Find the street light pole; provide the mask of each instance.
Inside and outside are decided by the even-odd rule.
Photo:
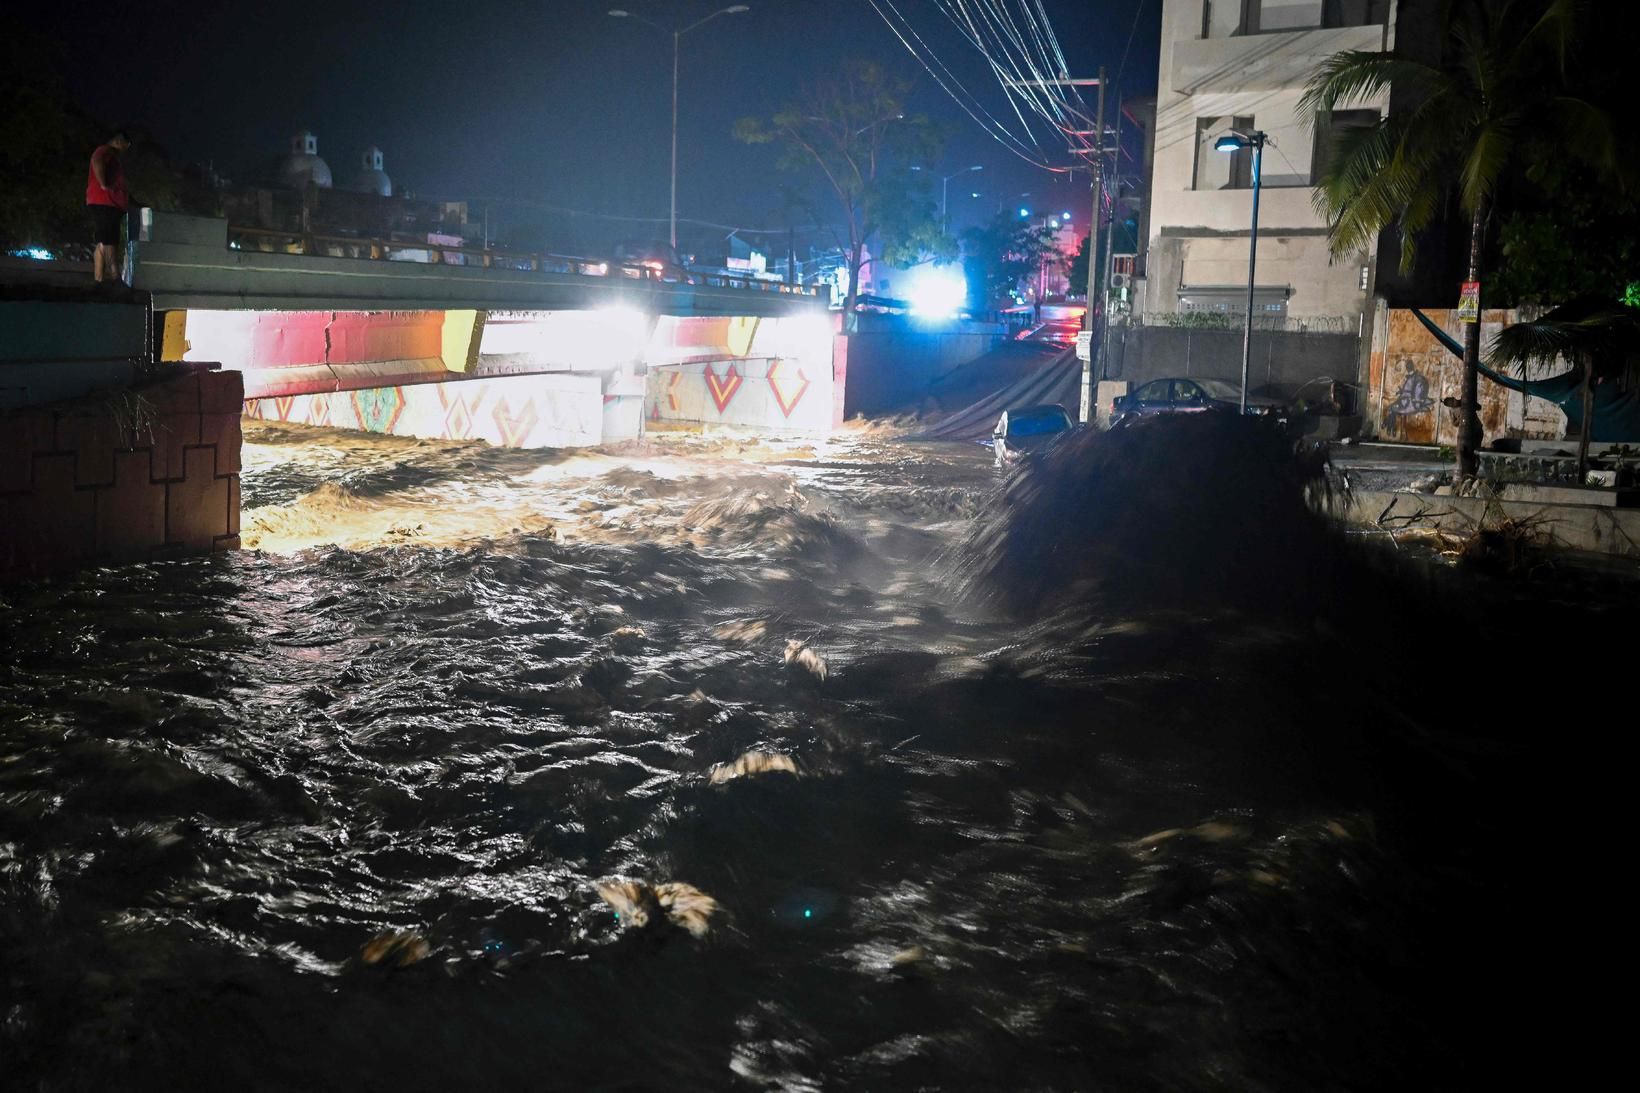
[[[1261,180],[1262,152],[1268,134],[1258,130],[1247,132],[1232,130],[1229,135],[1219,138],[1215,143],[1215,150],[1233,152],[1251,149],[1253,153],[1252,174],[1252,205],[1247,300],[1242,351],[1240,413],[1246,415],[1250,369],[1250,351],[1255,302],[1256,268]]]
[[[654,21],[622,9],[612,9],[608,13],[611,17],[635,19],[673,37],[674,47],[672,86],[672,116],[670,186],[669,242],[675,252],[677,244],[678,117],[679,83],[679,66],[681,39],[684,35],[721,15],[743,13],[750,10],[748,5],[738,4],[714,12],[681,29],[669,30]]]
[[[1244,416],[1247,411],[1251,336],[1254,314],[1260,195],[1261,191],[1261,159],[1266,135],[1261,131],[1253,133],[1252,202],[1252,214],[1249,255],[1248,296],[1242,360],[1241,391],[1241,412]]]
[[[963,174],[984,169],[982,165],[973,165],[943,177],[942,182],[941,217],[941,235],[947,231],[947,203],[948,185],[950,180]]]
[[[670,175],[669,230],[669,242],[674,254],[674,262],[677,243],[678,114],[679,86],[679,60],[682,31],[673,31],[674,57],[672,81],[671,152]]]

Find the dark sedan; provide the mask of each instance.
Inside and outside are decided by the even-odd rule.
[[[1221,380],[1204,378],[1163,378],[1148,382],[1129,394],[1114,399],[1111,408],[1112,424],[1125,419],[1163,414],[1199,412],[1209,410],[1239,411],[1242,389],[1236,384]],[[1264,397],[1250,396],[1247,400],[1247,414],[1273,418],[1284,426],[1289,416],[1288,407],[1280,401]]]

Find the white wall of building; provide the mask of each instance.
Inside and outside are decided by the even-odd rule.
[[[1362,267],[1373,260],[1365,253],[1334,261],[1328,254],[1325,223],[1314,210],[1312,181],[1316,143],[1312,121],[1298,109],[1304,85],[1318,63],[1341,49],[1384,49],[1393,45],[1392,27],[1378,25],[1323,28],[1322,0],[1164,0],[1144,309],[1151,312],[1181,311],[1181,289],[1246,285],[1252,198],[1249,167],[1241,166],[1238,188],[1235,156],[1212,149],[1213,140],[1242,118],[1270,135],[1263,159],[1257,284],[1262,302],[1285,294],[1285,312],[1290,318],[1339,317],[1347,321],[1369,311],[1369,293],[1362,285]],[[1247,3],[1256,4],[1258,33],[1237,33],[1248,21]],[[1350,10],[1371,11],[1370,0],[1344,0]],[[1359,106],[1384,110],[1388,96]],[[1211,295],[1197,292],[1183,297],[1194,302]]]

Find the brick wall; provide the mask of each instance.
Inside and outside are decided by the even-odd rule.
[[[239,541],[240,418],[243,390],[238,372],[197,371],[105,398],[94,397],[0,414],[0,579],[34,577],[95,563],[137,561],[237,549]]]

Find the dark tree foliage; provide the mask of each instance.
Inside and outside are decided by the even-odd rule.
[[[963,263],[973,306],[987,309],[1009,306],[1014,302],[1010,294],[1026,280],[1034,281],[1045,262],[1052,269],[1063,260],[1055,246],[1055,232],[1045,225],[1017,218],[1002,210],[985,225],[968,229],[962,236]]]
[[[928,180],[910,167],[935,162],[946,133],[929,117],[906,110],[912,83],[869,61],[848,61],[834,75],[805,87],[795,100],[768,117],[744,117],[735,124],[735,137],[748,144],[774,144],[780,151],[779,168],[818,172],[841,220],[840,242],[847,256],[849,279],[845,310],[852,313],[868,243],[874,245],[879,259],[900,266],[929,258],[947,259],[955,256],[955,247],[940,231]]]
[[[124,121],[97,120],[73,101],[43,48],[18,48],[15,43],[0,74],[0,246],[39,245],[54,248],[90,241],[84,204],[85,187],[91,153]],[[134,144],[123,157],[132,202],[162,209],[188,208],[209,212],[216,200],[203,179],[186,177],[172,165],[161,146],[146,129],[124,124]]]

